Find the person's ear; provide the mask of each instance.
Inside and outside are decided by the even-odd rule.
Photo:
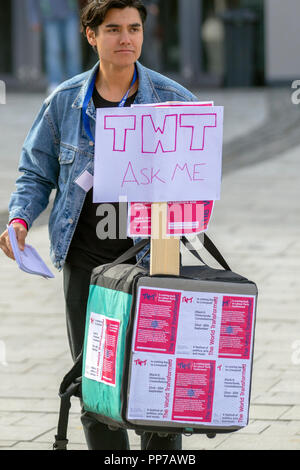
[[[95,47],[97,44],[96,39],[96,35],[94,31],[89,27],[87,27],[86,30],[86,36],[88,41],[91,46]]]

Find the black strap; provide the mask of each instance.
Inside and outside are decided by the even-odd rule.
[[[221,254],[207,234],[205,232],[204,236],[203,241],[202,241],[200,236],[197,237],[211,256],[227,271],[231,271],[231,269]],[[206,264],[200,256],[198,251],[190,248],[191,243],[190,240],[183,236],[182,241],[183,243],[190,252],[198,259],[204,264]]]
[[[123,254],[116,260],[110,264],[110,267],[125,263],[134,257],[150,243],[150,239],[144,239],[132,247]],[[231,271],[230,267],[223,257],[220,252],[206,233],[204,234],[203,245],[204,247],[219,264],[227,271]],[[186,248],[204,264],[206,264],[200,256],[198,251],[190,248],[191,241],[183,236],[182,241]],[[201,236],[198,236],[198,238],[202,243]]]
[[[67,432],[69,417],[69,413],[71,406],[71,396],[78,396],[78,392],[81,386],[81,377],[74,380],[76,381],[70,385],[66,391],[66,392],[60,395],[61,400],[58,426],[57,431],[57,435],[55,435],[55,441],[53,445],[53,450],[67,450],[68,439],[67,438]]]
[[[232,271],[228,264],[223,257],[220,252],[214,244],[207,234],[204,234],[204,246],[209,253],[215,258],[224,269],[228,271]]]
[[[55,436],[55,441],[53,445],[53,450],[67,450],[68,439],[67,438],[67,431],[69,418],[69,414],[71,406],[71,397],[74,396],[81,397],[82,369],[82,357],[83,353],[81,352],[74,365],[64,378],[61,384],[59,391],[59,396],[61,400],[60,405],[59,418],[57,432]]]
[[[144,239],[132,247],[123,254],[116,260],[110,264],[110,267],[125,263],[134,257],[143,249],[150,243],[150,239]],[[225,260],[220,252],[205,232],[203,240],[203,246],[220,265],[226,270],[231,271],[231,270],[228,264]],[[195,256],[204,264],[206,264],[200,256],[198,251],[190,248],[191,241],[185,237],[181,238],[183,243],[190,252]],[[202,243],[201,237],[202,236],[198,236],[198,238]]]
[[[127,261],[133,258],[144,248],[150,243],[150,239],[143,239],[137,244],[130,248],[116,260],[112,263],[111,262],[110,267],[117,266],[115,265],[123,264]]]
[[[183,237],[181,241],[182,241],[183,244],[191,254],[195,257],[202,263],[206,265],[207,265],[204,260],[203,260],[198,252],[195,248],[191,248],[191,244],[190,240],[185,237]],[[181,258],[181,267],[182,265],[182,256]]]

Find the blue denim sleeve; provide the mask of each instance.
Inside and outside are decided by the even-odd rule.
[[[59,140],[48,111],[48,106],[44,104],[26,139],[23,147],[19,165],[19,171],[23,174],[16,180],[16,190],[11,196],[9,207],[9,220],[16,218],[20,218],[26,220],[29,229],[41,213],[48,206],[50,194],[53,189],[57,188],[57,184],[59,172],[59,163],[58,159],[59,151]]]

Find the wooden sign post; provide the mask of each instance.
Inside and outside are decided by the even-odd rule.
[[[152,203],[151,228],[151,250],[150,271],[150,275],[154,275],[161,274],[178,276],[180,273],[180,238],[171,238],[166,236],[167,226],[167,211],[168,203]]]

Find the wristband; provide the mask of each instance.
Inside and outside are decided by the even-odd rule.
[[[28,229],[28,227],[26,222],[22,219],[14,219],[8,224],[10,225],[14,223],[19,223],[23,225],[26,229],[27,231]]]

